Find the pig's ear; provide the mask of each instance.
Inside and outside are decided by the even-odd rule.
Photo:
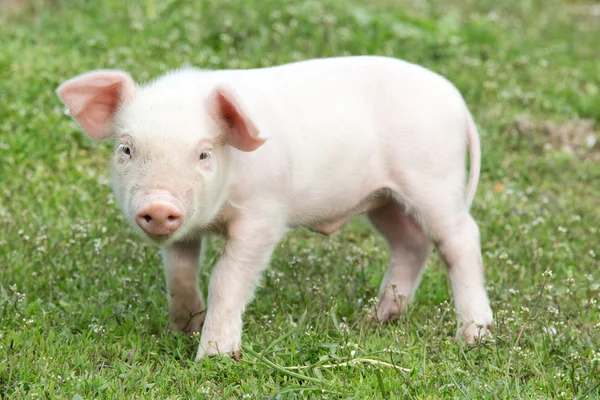
[[[135,84],[131,77],[125,72],[114,70],[98,70],[74,78],[63,83],[57,90],[57,94],[68,109],[70,114],[82,127],[89,137],[95,140],[102,140],[112,135],[108,128],[119,102],[132,98],[135,92]]]
[[[236,148],[242,151],[249,152],[253,151],[260,147],[266,140],[250,117],[242,103],[234,91],[226,86],[222,85],[215,88],[209,97],[208,102],[208,110],[211,115],[224,123],[227,129],[227,143]]]

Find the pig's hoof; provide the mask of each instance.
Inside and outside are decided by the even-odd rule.
[[[196,359],[197,361],[206,356],[215,355],[222,355],[231,356],[238,361],[240,354],[242,326],[241,318],[230,321],[223,321],[223,317],[219,320],[220,324],[215,324],[215,318],[209,318],[204,326]]]
[[[407,297],[397,293],[394,287],[389,286],[382,294],[378,303],[375,307],[375,314],[379,322],[383,323],[392,321],[398,318],[405,311],[407,302]]]
[[[187,333],[197,333],[201,332],[204,323],[206,312],[206,310],[202,310],[195,313],[182,313],[174,317],[170,317],[169,325],[168,327],[169,331],[181,331]]]
[[[461,341],[461,339],[471,346],[475,345],[477,341],[484,340],[490,337],[490,333],[493,332],[493,320],[489,320],[488,322],[480,323],[471,322],[466,324],[464,323],[458,328],[456,333],[455,340],[457,343]]]
[[[229,356],[236,361],[240,361],[241,357],[241,349],[237,348],[233,350],[225,352],[220,352],[210,345],[207,350],[200,346],[195,360],[197,362],[204,358],[208,357],[223,356]]]

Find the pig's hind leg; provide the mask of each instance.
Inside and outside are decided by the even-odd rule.
[[[478,226],[470,214],[462,192],[463,180],[462,165],[458,165],[453,174],[451,168],[444,171],[428,171],[413,182],[404,187],[410,196],[403,197],[424,222],[429,235],[436,245],[447,266],[454,297],[455,309],[458,315],[457,339],[461,337],[468,343],[474,343],[476,337],[481,337],[492,327],[493,319],[492,313],[484,284],[483,267],[480,246],[480,238]]]
[[[389,266],[381,284],[379,292],[379,301],[376,307],[376,314],[379,321],[384,322],[393,320],[406,310],[406,308],[419,284],[431,244],[430,240],[414,217],[406,213],[405,206],[391,199],[389,202],[372,211],[368,215],[371,222],[386,239],[390,249],[391,256]]]

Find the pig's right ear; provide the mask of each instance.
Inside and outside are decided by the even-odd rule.
[[[119,103],[132,98],[135,92],[135,84],[130,75],[124,72],[115,70],[99,70],[81,75],[65,82],[57,90],[57,94],[68,109],[70,114],[82,127],[89,137],[95,140],[102,140],[112,135],[108,127]]]
[[[227,86],[222,85],[216,87],[210,95],[208,101],[208,111],[214,118],[222,122],[225,126],[227,130],[227,143],[241,151],[250,152],[255,150],[261,146],[267,139],[258,128],[248,113],[243,104],[235,92]]]

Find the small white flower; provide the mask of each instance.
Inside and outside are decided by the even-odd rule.
[[[340,329],[343,334],[347,335],[349,332],[349,326],[345,323],[340,323]]]
[[[547,328],[545,326],[543,329],[544,332],[552,336],[556,335],[557,331],[555,327],[551,326]]]

